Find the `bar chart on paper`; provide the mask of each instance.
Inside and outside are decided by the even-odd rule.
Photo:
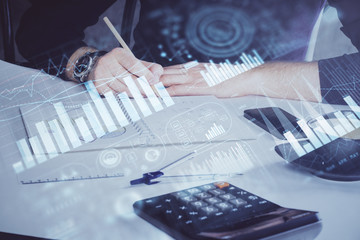
[[[242,174],[256,166],[257,162],[257,157],[253,152],[251,148],[247,143],[239,141],[240,142],[224,142],[221,144],[214,146],[210,151],[206,151],[198,155],[194,160],[189,162],[188,166],[184,166],[183,169],[182,174],[185,175],[203,174],[210,173],[218,174],[231,173],[238,173]]]
[[[103,98],[99,95],[93,82],[89,81],[84,84],[91,101],[82,105],[80,109],[82,116],[72,119],[62,102],[58,102],[52,105],[57,115],[54,119],[40,121],[35,123],[36,135],[28,138],[19,139],[16,144],[21,156],[22,160],[13,164],[13,168],[16,173],[21,173],[38,165],[81,146],[114,131],[126,126],[131,122],[135,122],[152,114],[160,111],[175,104],[162,83],[160,82],[151,87],[146,79],[143,76],[135,80],[128,76],[124,81],[133,97],[134,103],[125,91],[117,94],[110,92],[105,93]],[[137,86],[141,87],[147,98],[143,96]]]
[[[205,134],[208,140],[210,140],[216,138],[216,137],[221,135],[225,133],[226,132],[222,125],[217,125],[215,122],[209,131]]]
[[[310,128],[305,120],[302,119],[297,122],[300,127],[308,138],[308,141],[301,141],[302,143],[299,142],[290,131],[283,134],[287,140],[291,145],[298,157],[303,156],[317,149],[330,142],[342,137],[351,132],[359,128],[360,128],[360,107],[356,103],[350,96],[346,96],[344,100],[348,105],[352,111],[348,114],[345,115],[343,112],[339,111],[335,112],[334,115],[337,121],[331,125],[330,125],[328,121],[322,116],[317,117],[316,120],[317,126],[313,128]]]
[[[224,63],[216,64],[210,59],[210,64],[204,64],[206,71],[200,71],[200,73],[209,86],[214,86],[222,82],[241,74],[254,68],[264,64],[264,61],[256,50],[252,50],[254,55],[247,54],[243,53],[240,57],[241,63],[237,60],[233,65],[227,58]]]

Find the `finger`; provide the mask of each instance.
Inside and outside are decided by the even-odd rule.
[[[123,80],[115,77],[114,78],[112,81],[110,81],[107,83],[109,87],[113,90],[118,93],[127,90],[127,86],[124,84]]]
[[[168,75],[163,75],[160,77],[160,81],[165,85],[163,86],[168,86],[180,84],[184,84],[188,82],[188,80],[189,76],[185,75],[170,75],[166,74]]]
[[[120,75],[113,72],[114,80],[110,82],[109,81],[109,86],[114,90],[118,92],[126,91],[127,92],[129,96],[133,97],[133,93],[132,95],[131,92],[129,88],[125,82],[123,74],[120,74]],[[139,90],[140,94],[143,96],[145,96],[145,94],[142,88],[138,82],[138,78],[133,75],[128,75],[126,76],[127,78],[129,77],[131,78],[135,85],[134,90]]]
[[[163,74],[170,75],[183,75],[187,73],[187,71],[183,68],[175,68],[165,67],[164,70]]]
[[[116,48],[111,51],[114,51],[117,62],[121,65],[129,72],[138,77],[143,76],[145,76],[148,81],[151,82],[155,82],[157,81],[153,73],[139,60],[130,52],[126,50],[120,48]]]
[[[196,85],[205,83],[205,80],[204,80],[199,72],[194,72],[189,74],[183,75],[185,74],[180,75],[170,74],[171,75],[166,74],[162,75],[160,79],[161,82],[163,82],[164,86],[168,86],[180,84],[187,84]]]
[[[160,76],[163,75],[164,71],[164,68],[159,64],[143,61],[142,61],[145,66],[159,79],[160,79]]]
[[[167,90],[171,96],[185,96],[204,95],[215,95],[215,90],[214,88],[204,87],[195,87],[191,85],[174,85],[168,88],[167,89]]]
[[[125,86],[123,87],[118,85],[118,83],[116,83],[114,84],[108,85],[109,87],[112,91],[115,96],[119,94],[120,93],[126,92],[127,95],[131,98],[133,97],[131,93],[127,87]]]
[[[204,70],[204,64],[199,64],[188,69],[184,66],[187,64],[178,64],[180,65],[175,65],[164,67],[164,74],[181,74],[186,73],[190,71],[197,71]]]
[[[102,79],[100,80],[94,80],[94,84],[96,88],[100,95],[104,95],[106,92],[111,91],[113,91],[109,88],[108,84],[109,80],[112,81],[113,77],[114,76],[108,75],[108,77],[102,77]]]
[[[172,65],[165,68],[178,69],[183,69],[184,68],[184,64],[178,64],[176,65]]]
[[[155,63],[151,65],[149,69],[150,69],[151,73],[152,71],[155,77],[156,82],[152,82],[152,85],[160,81],[160,78],[163,74],[164,70],[162,66],[158,64],[155,64]]]

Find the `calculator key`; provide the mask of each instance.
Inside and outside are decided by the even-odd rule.
[[[230,186],[230,184],[226,182],[218,182],[214,184],[217,188],[221,188],[219,189],[225,188]]]
[[[211,198],[208,198],[203,200],[210,204],[214,204],[222,202],[223,201],[218,198],[214,197]]]
[[[181,197],[180,200],[186,203],[193,202],[193,201],[197,201],[198,199],[192,196],[183,196],[185,197]]]
[[[211,184],[207,184],[207,185],[200,186],[201,189],[205,191],[216,189],[216,187],[215,186]]]
[[[247,202],[242,199],[238,198],[236,199],[230,200],[229,202],[237,207],[239,207],[243,206],[247,204]]]
[[[184,211],[188,208],[185,206],[181,206],[180,205],[179,210]]]
[[[161,204],[156,205],[154,207],[155,209],[159,209],[163,208],[163,205]]]
[[[195,198],[196,197],[200,199],[203,199],[212,197],[213,196],[205,192],[200,192],[202,193],[195,194]]]
[[[175,192],[171,194],[173,196],[177,198],[177,199],[190,195],[184,191],[178,191],[180,192]]]
[[[169,215],[173,214],[174,211],[171,209],[169,209],[165,211],[165,214]]]
[[[191,194],[196,194],[201,192],[202,191],[197,188],[190,188],[192,189],[188,189],[187,192]]]
[[[226,202],[220,202],[222,203],[218,203],[214,205],[222,211],[225,212],[230,211],[233,207],[234,206]]]
[[[190,211],[188,214],[191,216],[195,216],[199,215],[199,212],[195,211]]]
[[[208,204],[202,201],[194,201],[196,202],[191,202],[190,205],[197,209],[199,209],[208,205]]]
[[[192,224],[194,222],[192,220],[188,220],[184,223],[187,225]]]
[[[240,190],[242,191],[236,191],[232,194],[240,196],[244,196],[248,195],[248,192],[244,191]]]
[[[149,206],[153,206],[159,203],[159,202],[157,198],[151,198],[153,199],[149,199],[145,200],[145,204]]]
[[[225,191],[218,189],[213,189],[215,190],[210,190],[209,193],[211,193],[211,194],[216,196],[221,194],[225,194]]]
[[[219,195],[218,197],[226,201],[227,201],[237,198],[233,195],[228,193],[229,194]]]
[[[251,204],[247,204],[243,207],[246,209],[252,208],[254,206]]]
[[[202,208],[201,209],[201,210],[204,214],[208,216],[211,215],[212,215],[218,212],[219,210],[215,207],[211,206],[207,206]]]
[[[259,198],[257,196],[251,195],[247,197],[249,198],[248,199],[252,201],[256,200]]]
[[[213,215],[220,217],[218,216],[223,216],[225,214],[222,212],[218,212]]]

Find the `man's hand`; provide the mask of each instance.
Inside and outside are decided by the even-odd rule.
[[[302,63],[290,62],[276,62],[272,63],[268,63],[245,72],[214,86],[209,87],[199,71],[205,70],[204,64],[200,64],[186,71],[183,65],[177,65],[164,68],[164,73],[160,79],[167,88],[170,95],[174,96],[197,95],[213,95],[221,98],[228,97],[238,97],[250,95],[258,95],[276,98],[284,98],[289,99],[313,101],[317,102],[321,101],[319,73],[317,62],[306,62]]]
[[[234,82],[239,81],[243,81],[237,77],[232,78],[214,86],[210,87],[200,73],[200,71],[206,71],[203,63],[201,63],[196,66],[186,71],[182,64],[166,67],[164,68],[164,72],[160,79],[167,88],[170,95],[175,96],[200,95],[213,95],[222,98],[239,96],[246,95],[245,89],[239,89],[242,85]],[[244,75],[248,75],[248,73],[244,73]]]
[[[160,77],[163,73],[163,69],[161,65],[153,63],[142,61],[138,59],[130,52],[122,48],[116,48],[98,59],[95,65],[91,71],[87,79],[93,81],[99,93],[102,94],[109,91],[113,91],[114,93],[126,91],[129,96],[131,95],[123,80],[124,77],[131,76],[135,79],[141,76],[145,76],[149,83],[152,85],[158,82]],[[73,55],[69,62],[75,62],[76,57],[82,56],[88,50],[94,51],[94,49],[88,48],[79,48]]]
[[[127,76],[132,76],[135,78],[142,76],[146,76],[145,77],[151,85],[152,85],[158,82],[160,77],[163,73],[163,69],[161,65],[153,63],[138,60],[132,53],[122,48],[115,48],[110,52],[100,58],[97,62],[94,68],[89,75],[88,80],[94,80],[94,83],[99,93],[102,94],[108,91],[119,92],[126,91],[130,96],[130,93],[127,88],[122,79]]]

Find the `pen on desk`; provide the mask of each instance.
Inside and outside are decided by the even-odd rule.
[[[201,180],[214,180],[224,178],[228,178],[244,175],[241,173],[209,173],[207,174],[197,174],[181,175],[167,176],[165,175],[160,178],[161,182],[165,182],[163,180],[165,179],[171,182],[173,182],[170,180],[180,180],[187,181],[196,180],[194,181]]]
[[[115,28],[114,26],[107,17],[104,17],[103,19],[104,21],[120,44],[122,48],[126,49],[127,51],[135,57],[133,53]],[[152,85],[151,86],[151,87],[157,96],[160,96],[156,88]],[[147,80],[149,80],[148,78]]]
[[[151,181],[153,180],[163,176],[165,174],[161,171],[177,163],[178,164],[191,159],[193,158],[188,158],[197,152],[195,151],[193,151],[189,153],[183,156],[168,164],[161,168],[157,171],[152,172],[144,173],[142,178],[132,180],[131,182],[130,180],[130,184],[133,185],[144,183],[148,185],[157,183],[160,181]]]
[[[180,164],[193,158],[196,151],[193,151],[189,153],[164,166],[157,171],[145,173],[144,172],[143,177],[136,179],[130,181],[130,184],[133,185],[141,184],[143,183],[149,185],[159,183],[160,181],[152,181],[160,178],[161,181],[165,180],[181,180],[185,181],[194,180],[209,180],[209,179],[213,180],[218,178],[231,177],[243,175],[242,173],[220,173],[190,174],[184,175],[166,176],[162,171],[167,168],[176,164]]]
[[[183,162],[191,159],[196,152],[196,150],[194,151],[189,153],[170,163],[159,169],[159,171],[161,171],[171,166],[172,166],[177,163],[177,164],[181,164]],[[188,157],[190,157],[191,155],[192,157],[188,159]]]

